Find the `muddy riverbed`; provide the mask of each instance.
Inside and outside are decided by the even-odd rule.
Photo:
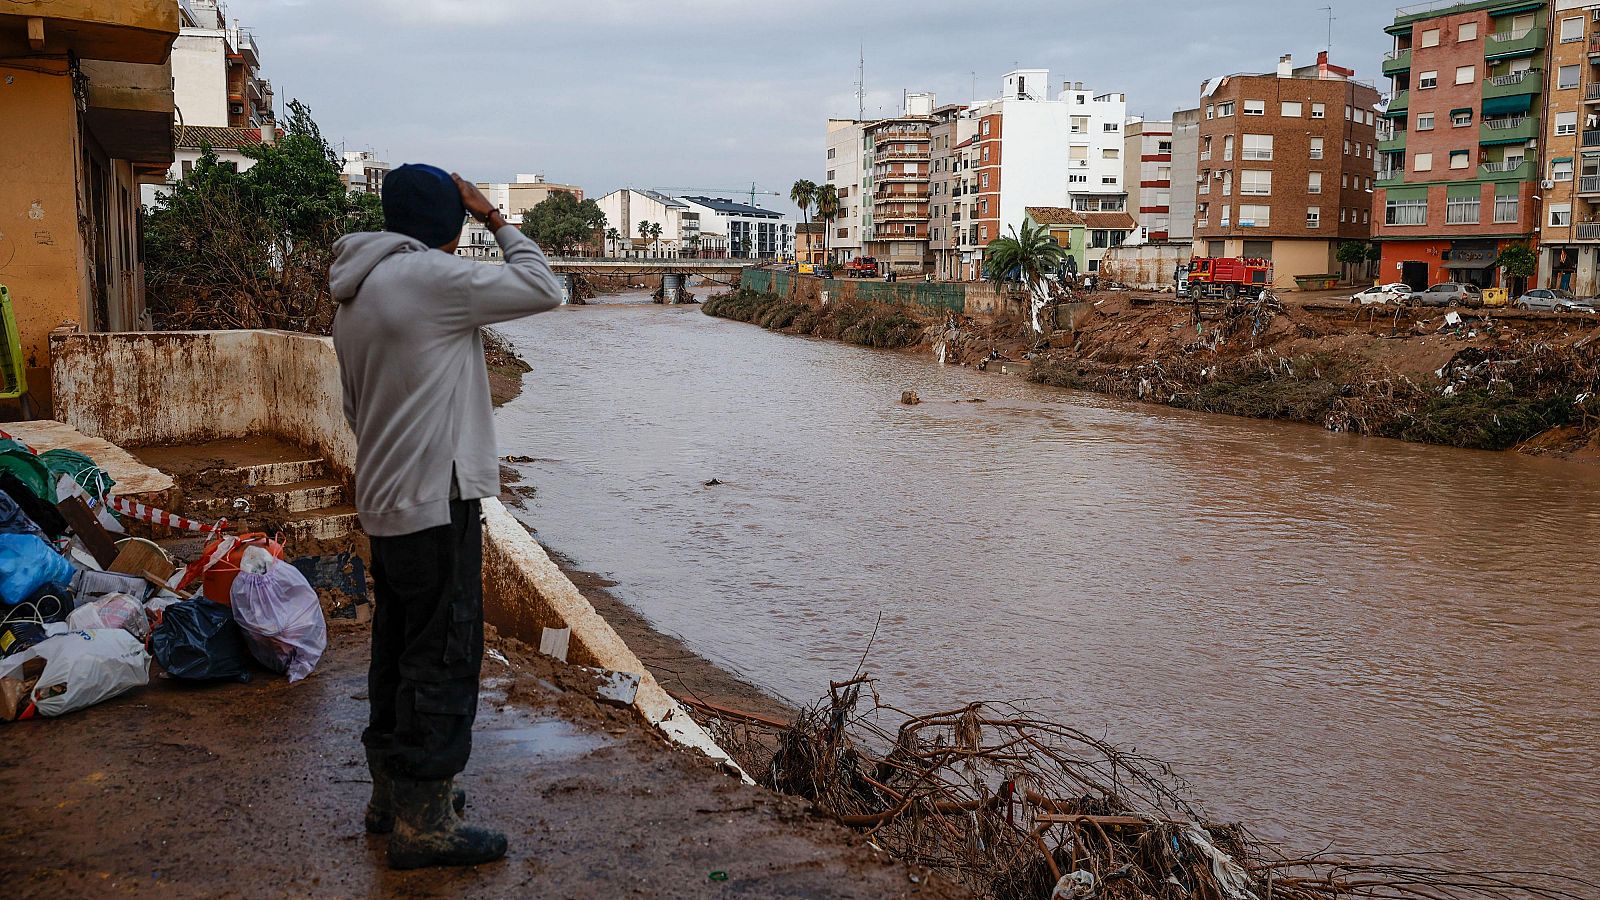
[[[1593,612],[1600,573],[1600,471],[1571,463],[1328,434],[1315,428],[1186,413],[1042,387],[908,356],[773,333],[628,296],[546,314],[502,329],[533,366],[522,395],[498,414],[502,451],[536,458],[518,468],[538,492],[521,515],[576,565],[618,582],[611,590],[661,631],[779,696],[805,702],[855,668],[881,615],[868,663],[886,699],[920,710],[975,698],[1028,699],[1041,712],[1174,762],[1215,815],[1247,820],[1265,835],[1353,850],[1463,849],[1462,862],[1497,868],[1558,868],[1595,878],[1600,816],[1600,634]],[[926,401],[912,408],[897,403],[908,387]]]

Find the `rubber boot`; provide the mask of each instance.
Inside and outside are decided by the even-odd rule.
[[[377,753],[368,749],[366,754],[373,787],[372,795],[366,808],[364,822],[367,833],[375,835],[385,835],[393,832],[394,820],[392,793],[392,782]],[[452,805],[458,815],[463,813],[466,802],[464,788],[452,787]]]
[[[432,866],[471,866],[493,861],[505,856],[507,845],[505,836],[498,832],[468,825],[461,821],[453,807],[451,780],[423,781],[392,777],[394,830],[389,839],[388,864],[393,869],[409,869]]]

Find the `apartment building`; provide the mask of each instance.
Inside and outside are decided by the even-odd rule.
[[[1381,248],[1381,279],[1403,281],[1416,287],[1452,279],[1492,287],[1503,281],[1494,261],[1507,245],[1536,241],[1540,224],[1540,168],[1537,145],[1544,106],[1548,10],[1543,0],[1503,0],[1430,6],[1410,13],[1403,7],[1386,31],[1394,42],[1381,67],[1393,84],[1380,133],[1380,174],[1373,200],[1374,236]],[[1582,66],[1575,63],[1559,72],[1560,91],[1575,114]]]
[[[885,271],[920,272],[928,262],[930,165],[933,94],[912,94],[906,98],[904,115],[864,125],[865,178],[862,184],[863,227],[866,231],[867,255],[875,257]]]
[[[962,249],[969,220],[965,214],[965,148],[969,146],[976,133],[977,123],[970,115],[957,114],[938,121],[930,130],[932,153],[931,157],[929,247],[933,257],[933,272],[940,280],[960,280],[963,276]]]
[[[858,256],[866,256],[864,218],[866,207],[862,200],[867,174],[863,162],[865,143],[864,122],[856,119],[829,119],[828,124],[824,184],[833,186],[839,198],[839,213],[831,222],[825,239],[831,258],[838,262],[846,262]]]
[[[374,151],[346,151],[342,153],[341,170],[341,178],[349,190],[382,195],[382,182],[392,168],[391,163],[378,159]]]
[[[1377,89],[1355,80],[1353,70],[1333,65],[1323,51],[1314,65],[1296,68],[1288,54],[1280,58],[1276,73],[1237,74],[1207,81],[1202,87],[1193,254],[1266,258],[1273,262],[1276,289],[1294,289],[1296,276],[1337,272],[1336,249],[1341,240],[1367,240],[1371,233],[1372,195],[1375,174]]]
[[[504,216],[509,224],[520,226],[525,218],[523,214],[556,193],[566,193],[581,201],[585,198],[582,188],[574,185],[547,182],[542,174],[517,174],[513,182],[503,183],[479,182],[475,184]],[[498,260],[502,256],[497,242],[484,224],[470,217],[465,221],[457,255],[482,260]]]
[[[1600,294],[1600,3],[1595,0],[1554,0],[1546,50],[1549,61],[1542,116],[1536,117],[1542,146],[1539,193],[1542,208],[1536,223],[1540,237],[1537,280],[1539,286],[1561,288],[1582,296]]]
[[[1170,238],[1173,161],[1173,122],[1131,117],[1124,127],[1124,185],[1131,201],[1129,205],[1144,242],[1165,242]]]
[[[1168,241],[1187,245],[1192,242],[1197,198],[1199,135],[1202,110],[1198,108],[1174,112],[1172,123],[1173,131],[1171,173],[1172,182],[1168,237]]]
[[[758,206],[726,199],[701,196],[682,196],[673,198],[688,205],[691,212],[698,213],[700,229],[703,235],[723,235],[727,242],[727,256],[734,258],[785,259],[794,257],[794,223],[784,214]]]
[[[973,104],[969,114],[977,123],[963,184],[964,192],[972,197],[963,213],[971,224],[963,248],[966,278],[981,277],[982,247],[1023,223],[1028,206],[1069,208],[1079,213],[1125,212],[1123,123],[1126,117],[1126,99],[1123,93],[1094,94],[1079,82],[1066,82],[1054,99],[1050,95],[1050,72],[1046,69],[1022,69],[1005,74],[1000,98]]]
[[[171,61],[176,103],[181,123],[186,126],[260,128],[274,118],[272,85],[261,75],[259,51],[253,34],[235,21],[229,24],[226,6],[218,0],[178,0],[182,29],[172,49]]]
[[[602,197],[596,202],[605,215],[607,229],[616,229],[621,236],[620,246],[609,249],[670,256],[695,255],[701,242],[701,214],[687,202],[652,190],[621,188]],[[660,239],[647,239],[639,234],[639,223],[659,224],[661,229]]]

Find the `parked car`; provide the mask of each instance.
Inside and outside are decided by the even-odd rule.
[[[1476,286],[1470,284],[1448,282],[1433,285],[1423,291],[1409,293],[1406,302],[1413,305],[1436,307],[1462,306],[1475,308],[1483,306],[1482,291]]]
[[[1595,300],[1578,298],[1563,289],[1535,289],[1527,292],[1517,299],[1515,306],[1520,309],[1562,312],[1575,312],[1592,313],[1596,311]]]
[[[1370,287],[1349,297],[1351,303],[1358,303],[1362,305],[1374,305],[1397,304],[1403,303],[1412,292],[1411,287],[1404,283],[1392,283]]]

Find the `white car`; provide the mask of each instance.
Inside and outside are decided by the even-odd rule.
[[[1350,303],[1358,303],[1362,305],[1383,305],[1400,304],[1413,292],[1409,285],[1402,283],[1390,283],[1369,288],[1354,295],[1350,299]]]

